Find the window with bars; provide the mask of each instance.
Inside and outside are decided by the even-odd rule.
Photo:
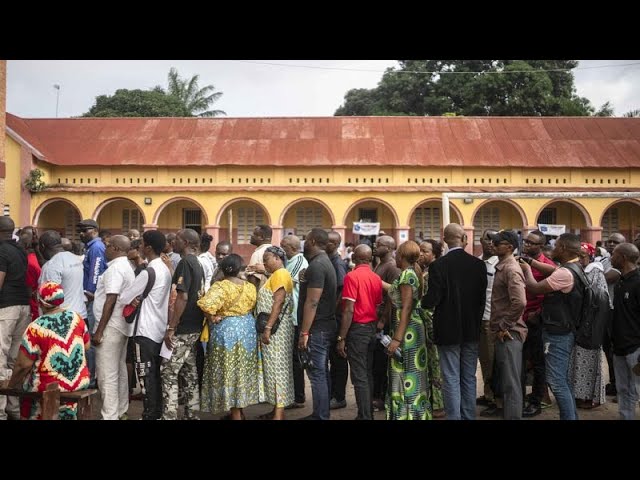
[[[373,223],[378,222],[378,216],[377,209],[373,208],[375,209],[360,208],[359,211],[359,221],[364,222],[368,222]]]
[[[602,229],[603,227],[602,236],[603,239],[608,239],[610,235],[614,233],[619,232],[619,212],[618,208],[609,208],[605,213],[602,220]]]
[[[202,213],[200,209],[183,209],[183,228],[189,228],[195,230],[198,234],[202,234]]]
[[[81,221],[80,214],[73,208],[67,206],[65,213],[65,225],[64,236],[71,240],[79,240],[79,236],[76,225]]]
[[[296,210],[296,226],[295,224],[296,233],[303,241],[309,231],[315,228],[322,228],[322,207],[297,207]]]
[[[538,224],[556,224],[557,216],[557,208],[544,208],[540,214],[538,218]]]
[[[415,218],[414,229],[416,241],[419,241],[430,238],[435,239],[440,239],[441,217],[440,207],[425,207],[415,209]]]
[[[125,235],[129,230],[134,229],[142,231],[142,218],[141,212],[137,209],[123,209],[122,214],[122,231]]]
[[[235,213],[237,214],[237,235],[236,244],[249,244],[251,235],[258,224],[265,224],[263,211],[261,209],[254,207],[243,207],[237,209]]]
[[[487,229],[500,230],[500,209],[497,207],[482,207],[477,213],[474,219],[474,244],[479,244],[483,232]]]

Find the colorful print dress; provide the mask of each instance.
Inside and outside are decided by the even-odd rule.
[[[203,312],[224,317],[217,325],[209,321],[209,333],[201,393],[201,412],[221,413],[234,408],[242,408],[258,403],[259,388],[257,340],[254,317],[251,313],[256,303],[256,291],[253,285],[246,282],[240,285],[225,279],[212,284],[206,295],[197,302]]]
[[[444,409],[444,403],[442,389],[442,376],[439,361],[439,356],[437,348],[433,340],[434,336],[433,329],[433,309],[421,309],[424,320],[426,332],[427,358],[427,376],[429,383],[429,399],[433,410],[440,410]],[[428,278],[428,268],[423,277],[423,296],[427,294]]]
[[[58,382],[60,391],[67,392],[82,390],[88,388],[90,380],[85,351],[85,343],[89,342],[89,333],[84,320],[76,313],[70,310],[62,310],[55,313],[42,315],[30,324],[24,334],[20,349],[34,364],[23,385],[24,391],[43,392],[51,382]],[[21,417],[27,419],[41,419],[40,403],[24,397],[21,404]],[[61,402],[59,416],[61,420],[77,420],[77,402]]]
[[[259,347],[261,355],[261,366],[263,370],[260,400],[265,401],[277,407],[286,407],[294,402],[293,363],[293,356],[292,352],[294,337],[294,329],[292,300],[293,283],[289,272],[284,268],[280,268],[271,275],[259,291],[256,311],[256,315],[261,312],[271,313],[273,305],[273,293],[281,288],[285,289],[286,294],[280,324],[276,332],[270,336],[270,343],[266,345],[259,342]]]
[[[422,292],[417,274],[411,267],[402,272],[399,278],[393,283],[389,293],[394,306],[397,310],[390,334],[393,338],[401,317],[402,301],[400,289],[401,285],[409,285],[412,289],[413,306],[403,340],[400,346],[402,352],[403,362],[399,362],[395,357],[390,357],[388,375],[388,390],[385,402],[386,420],[428,420],[432,418],[427,375],[428,360],[426,342],[425,325],[419,304]]]

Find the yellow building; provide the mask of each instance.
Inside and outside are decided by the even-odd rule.
[[[6,201],[17,224],[57,230],[75,239],[75,224],[82,218],[96,218],[101,228],[117,233],[133,228],[172,231],[187,227],[212,233],[215,241],[230,239],[242,256],[252,252],[248,237],[256,224],[267,223],[274,229],[274,243],[289,231],[303,236],[313,227],[338,230],[346,241],[354,240],[352,229],[355,220],[381,222],[381,229],[398,239],[439,238],[445,217],[464,226],[478,251],[478,239],[484,228],[512,228],[526,232],[542,224],[562,224],[591,243],[618,230],[630,240],[640,231],[640,119],[622,118],[391,117],[270,118],[123,118],[23,119],[7,113],[6,138]],[[35,167],[44,172],[45,190],[29,193],[23,181]]]

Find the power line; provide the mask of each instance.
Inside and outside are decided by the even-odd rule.
[[[367,69],[362,69],[338,67],[315,66],[309,65],[299,65],[269,62],[250,61],[242,60],[232,60],[235,62],[259,65],[278,66],[293,68],[344,71],[377,73],[380,74],[386,73],[407,74],[427,74],[431,75],[454,74],[505,74],[549,72],[569,72],[573,70],[582,70],[604,68],[610,68],[640,65],[640,62],[621,64],[614,64],[594,66],[570,68],[546,69],[495,71],[430,71],[398,70],[386,71]]]

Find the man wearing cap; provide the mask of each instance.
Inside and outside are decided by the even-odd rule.
[[[83,287],[86,300],[87,320],[89,332],[93,334],[95,327],[95,318],[93,312],[93,305],[94,297],[99,276],[107,269],[105,258],[105,246],[99,235],[98,225],[96,221],[92,219],[85,219],[77,225],[80,235],[80,239],[86,246],[85,257],[83,263]],[[95,363],[95,349],[93,344],[87,354],[87,362],[89,367],[91,378],[91,383],[90,388],[96,388]]]
[[[495,360],[503,397],[504,419],[509,420],[518,420],[522,418],[523,402],[521,386],[522,362],[522,349],[527,333],[527,327],[522,318],[526,303],[524,277],[522,271],[513,255],[519,244],[517,235],[513,231],[502,230],[495,234],[491,235],[494,251],[500,261],[496,264],[491,299],[490,330],[495,337]]]

